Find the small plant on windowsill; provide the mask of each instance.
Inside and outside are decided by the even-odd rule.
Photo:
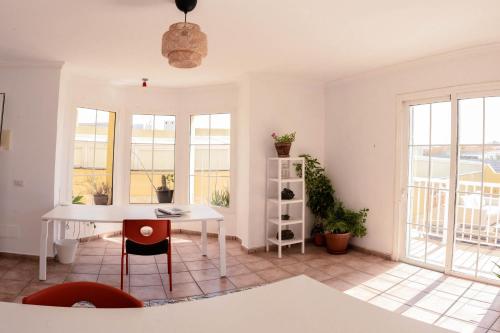
[[[277,151],[278,157],[289,157],[289,153],[291,148],[291,145],[295,140],[296,131],[291,133],[289,133],[281,135],[281,136],[276,133],[272,133],[271,137],[274,139],[276,151]]]
[[[217,190],[212,193],[211,204],[211,205],[219,207],[225,207],[225,208],[229,207],[230,199],[230,195],[228,189],[224,188],[226,189],[221,190]]]
[[[100,183],[102,184],[98,184],[95,178],[96,177],[89,176],[86,181],[90,189],[93,196],[95,206],[96,205],[108,205],[110,204],[111,194],[111,188],[107,183],[103,182]]]
[[[167,175],[162,175],[161,178],[161,186],[157,187],[155,187],[156,192],[158,201],[160,203],[172,203],[174,191],[173,186],[174,188],[174,176],[173,174],[169,174]]]
[[[80,205],[84,205],[85,203],[84,196],[82,195],[79,195],[72,197],[72,204]]]

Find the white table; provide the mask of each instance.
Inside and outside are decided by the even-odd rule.
[[[57,206],[46,214],[42,216],[42,223],[40,239],[39,276],[39,280],[46,280],[46,269],[48,232],[50,224],[54,222],[62,224],[68,221],[75,222],[121,223],[126,219],[155,219],[157,218],[154,212],[154,208],[167,208],[174,205],[123,205],[97,206],[75,205]],[[202,228],[201,236],[202,242],[202,254],[207,255],[207,221],[216,221],[219,227],[220,275],[225,277],[226,273],[226,245],[224,219],[223,215],[208,206],[198,205],[176,205],[174,206],[190,212],[180,217],[167,218],[173,223],[184,222],[201,222]]]
[[[101,333],[118,332],[123,333],[136,332],[217,333],[233,332],[248,333],[282,332],[293,333],[318,332],[347,333],[375,332],[394,333],[444,333],[450,331],[385,310],[342,293],[305,276],[300,276],[269,285],[227,295],[194,301],[140,309],[117,309],[61,308],[37,306],[0,302],[0,320],[2,332],[36,333],[81,333],[86,332]]]

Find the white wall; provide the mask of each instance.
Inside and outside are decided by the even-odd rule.
[[[62,201],[69,202],[71,198],[71,172],[73,160],[73,143],[77,107],[84,107],[116,112],[115,154],[113,191],[115,204],[127,204],[129,200],[129,187],[131,120],[133,114],[159,114],[176,116],[176,139],[175,162],[176,183],[175,202],[181,204],[188,203],[190,115],[195,114],[222,113],[231,113],[233,118],[232,123],[232,138],[234,151],[237,130],[236,117],[238,106],[238,88],[236,84],[231,84],[190,88],[183,88],[139,87],[113,85],[107,82],[85,77],[72,73],[63,72],[64,85],[61,90],[64,125],[59,129],[63,138],[60,148],[62,157],[60,159],[63,172],[61,185]],[[231,160],[232,183],[231,190],[233,203],[229,209],[219,208],[225,217],[227,235],[237,235],[236,224],[236,171],[238,170],[236,157],[233,153]],[[120,230],[120,226],[97,224],[96,230],[89,226],[79,231],[81,237],[100,233]],[[181,228],[189,230],[200,230],[199,222],[191,224],[174,225],[174,228]],[[209,232],[217,232],[216,223],[209,223],[208,228]],[[71,237],[74,233],[71,228],[67,234]]]
[[[113,111],[117,112],[117,123],[115,159],[115,179],[114,190],[116,203],[128,203],[131,115],[143,113],[167,114],[176,116],[176,203],[188,203],[189,129],[190,115],[204,113],[232,113],[231,190],[231,207],[220,211],[225,215],[227,234],[238,236],[245,247],[254,248],[264,246],[264,222],[266,158],[276,155],[270,133],[275,132],[297,131],[297,139],[292,148],[292,154],[309,153],[323,160],[324,138],[324,87],[320,82],[266,75],[250,75],[236,84],[174,89],[170,88],[113,86],[105,83],[72,75],[64,92],[68,96],[64,108],[66,122],[64,128],[64,142],[72,142],[76,107],[82,106]],[[67,144],[65,158],[66,184],[69,184],[72,159],[72,144]],[[181,226],[191,230],[199,230],[199,223]],[[216,225],[209,226],[209,232],[217,232]],[[65,192],[66,201],[70,199],[70,192]]]
[[[343,80],[330,83],[327,87],[326,97],[325,148],[327,169],[339,197],[351,208],[359,209],[365,207],[370,209],[368,220],[368,236],[354,242],[362,247],[388,254],[392,253],[394,226],[393,217],[394,202],[397,198],[394,192],[395,163],[396,125],[396,99],[398,94],[458,85],[496,81],[500,81],[500,46],[491,46],[457,52],[390,67]]]
[[[323,162],[324,154],[324,104],[325,100],[324,87],[322,82],[302,80],[304,79],[269,75],[251,75],[248,79],[247,93],[250,130],[249,173],[249,216],[248,224],[249,232],[248,248],[264,247],[265,231],[266,163],[267,157],[275,157],[276,153],[271,135],[273,132],[282,133],[296,131],[296,140],[292,145],[290,156],[296,156],[303,153],[311,154]],[[308,237],[311,223],[311,217],[307,216],[306,237]]]
[[[53,207],[55,195],[54,187],[55,181],[56,136],[57,130],[59,84],[61,64],[22,64],[0,65],[0,92],[6,92],[4,128],[11,131],[11,148],[7,151],[0,149],[0,251],[28,254],[37,254],[39,246],[40,224],[40,219],[42,215]],[[14,186],[14,180],[20,180],[25,184],[21,187]]]

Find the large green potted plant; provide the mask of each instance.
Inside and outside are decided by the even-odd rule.
[[[341,201],[337,200],[329,212],[324,224],[327,251],[332,254],[341,254],[346,253],[349,242],[352,237],[362,237],[366,235],[367,231],[365,224],[367,216],[368,209],[362,209],[358,211],[355,211],[345,208]]]
[[[173,199],[174,189],[173,191],[174,178],[173,174],[168,174],[167,176],[163,175],[161,177],[161,186],[155,188],[157,196],[157,198],[159,203],[171,203]]]
[[[305,159],[305,176],[305,186],[307,197],[307,205],[315,218],[314,226],[311,231],[311,237],[316,246],[320,246],[324,245],[324,229],[323,222],[328,216],[328,212],[334,204],[334,190],[330,180],[327,175],[325,169],[321,165],[317,159],[307,154],[299,155]],[[297,163],[296,168],[297,176],[302,177],[302,165]]]
[[[295,132],[291,132],[293,133],[289,133],[281,135],[277,135],[276,133],[272,133],[272,135],[271,135],[274,140],[275,144],[275,148],[279,157],[289,157],[289,153],[291,148],[291,144],[295,141]]]

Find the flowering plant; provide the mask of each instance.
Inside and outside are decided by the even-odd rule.
[[[275,132],[270,136],[274,139],[275,143],[291,143],[295,141],[295,136],[296,132],[295,132],[284,134],[280,136],[275,133]]]

